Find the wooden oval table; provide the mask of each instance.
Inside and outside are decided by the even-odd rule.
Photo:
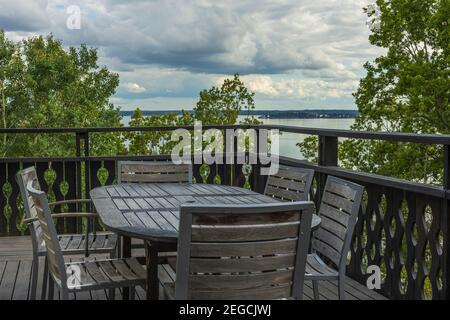
[[[146,244],[147,284],[147,298],[158,299],[159,284],[157,274],[159,251],[176,251],[176,243],[178,238],[179,216],[179,208],[184,204],[190,203],[207,204],[214,204],[247,205],[279,202],[275,199],[240,187],[220,185],[198,184],[149,183],[145,184],[120,184],[94,188],[90,193],[91,198],[102,222],[106,228],[122,236],[122,257],[131,257],[131,238],[136,238],[144,240]],[[313,215],[312,228],[317,228],[320,224],[320,219],[317,215]]]

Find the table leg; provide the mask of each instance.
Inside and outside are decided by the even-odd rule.
[[[131,257],[131,238],[126,236],[123,236],[122,239],[122,258],[127,258]],[[124,287],[123,290],[123,300],[129,300],[130,296],[130,291],[128,287]]]
[[[159,300],[159,291],[158,268],[158,243],[156,242],[145,241],[146,257],[147,282],[146,295],[147,300]]]

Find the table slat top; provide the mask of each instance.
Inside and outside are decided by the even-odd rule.
[[[279,202],[275,199],[249,190],[232,186],[200,184],[147,183],[149,184],[119,184],[95,188],[90,192],[91,198],[103,224],[109,229],[122,235],[147,240],[174,242],[178,239],[179,209],[183,204],[192,203],[218,205],[216,204],[245,205]],[[320,223],[320,219],[315,215],[313,225]]]

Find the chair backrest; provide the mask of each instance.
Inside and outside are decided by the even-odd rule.
[[[320,227],[313,233],[312,240],[312,250],[324,256],[337,266],[341,272],[345,272],[347,257],[352,239],[353,233],[361,203],[364,188],[357,184],[331,176],[328,176],[322,197],[319,212],[321,219]]]
[[[47,250],[47,261],[50,274],[58,285],[63,288],[67,288],[67,277],[66,270],[55,226],[51,216],[51,213],[45,192],[38,190],[34,185],[34,181],[28,181],[26,188],[28,193],[32,201],[32,207],[38,219]]]
[[[287,201],[307,201],[309,198],[309,194],[314,174],[314,170],[289,166],[281,165],[280,166],[277,174],[268,177],[264,194],[268,196]]]
[[[178,165],[171,162],[161,161],[118,161],[118,183],[140,183],[144,182],[165,183],[192,183],[192,165],[188,164],[184,164]]]
[[[19,186],[25,212],[26,218],[33,218],[37,217],[37,215],[32,198],[29,194],[27,190],[27,184],[32,181],[34,189],[41,190],[40,185],[37,177],[37,173],[35,167],[33,166],[27,168],[20,171],[16,174],[16,180]],[[33,248],[34,252],[41,248],[45,248],[45,246],[42,246],[44,240],[43,237],[41,227],[38,221],[29,224],[30,233],[31,235]]]
[[[247,206],[233,206],[189,205],[181,207],[177,262],[175,295],[175,299],[261,299],[302,298],[305,268],[310,236],[313,202],[289,203],[263,204]]]

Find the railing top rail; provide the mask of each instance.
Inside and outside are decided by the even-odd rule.
[[[271,129],[277,129],[283,132],[287,132],[312,135],[326,136],[331,137],[354,138],[373,140],[382,140],[400,142],[407,142],[429,144],[439,144],[450,145],[450,134],[421,134],[411,133],[389,132],[379,132],[361,131],[338,129],[328,129],[314,128],[280,125],[259,125],[258,128]]]
[[[9,128],[5,129],[0,128],[0,134],[6,133],[17,134],[44,133],[83,133],[106,132],[119,132],[152,131],[170,131],[175,129],[182,129],[193,130],[195,126],[188,125],[183,126],[148,126],[126,127],[97,127],[75,128]],[[203,125],[202,128],[205,129],[211,129],[215,128],[220,129],[235,129],[240,128],[244,129],[251,128],[252,125],[237,124],[235,125]]]
[[[327,129],[280,125],[260,125],[237,124],[233,125],[203,125],[202,128],[206,130],[215,128],[218,129],[247,129],[251,128],[258,129],[277,129],[283,132],[333,137],[354,138],[372,140],[381,140],[399,142],[405,142],[427,144],[431,144],[450,145],[450,134],[424,134],[410,133],[388,132],[378,132],[360,131],[336,129]],[[148,131],[170,131],[174,129],[174,126],[146,126],[144,127],[101,127],[79,128],[0,128],[0,134],[23,134],[56,133],[76,133],[80,134],[106,132],[125,132]],[[195,126],[177,126],[176,129],[182,129],[193,130]]]
[[[442,186],[417,182],[370,173],[355,171],[343,168],[337,167],[323,166],[305,161],[283,156],[280,156],[280,164],[299,166],[306,168],[312,169],[317,172],[324,173],[328,175],[333,175],[345,179],[361,181],[381,186],[424,194],[440,198],[450,198],[450,190],[445,190]]]

